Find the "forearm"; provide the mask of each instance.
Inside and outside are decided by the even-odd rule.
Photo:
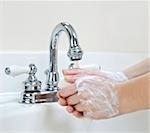
[[[120,114],[126,114],[124,113],[134,112],[136,111],[150,108],[150,97],[149,99],[150,93],[150,88],[149,83],[150,77],[150,73],[147,73],[143,75],[133,79],[127,81],[119,84],[118,83],[117,90],[119,98],[119,110]]]
[[[150,59],[148,58],[146,58],[146,59],[139,63],[128,68],[124,70],[123,69],[123,73],[129,78],[127,79],[131,79],[144,74],[150,71],[150,65],[149,67],[150,63]]]

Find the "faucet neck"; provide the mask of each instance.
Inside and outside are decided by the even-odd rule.
[[[57,25],[54,29],[51,36],[50,45],[50,69],[52,69],[51,71],[57,70],[57,43],[60,35],[63,31],[67,34],[69,42],[69,49],[67,54],[71,61],[76,60],[81,60],[83,52],[82,51],[80,47],[78,42],[77,35],[73,27],[68,23],[61,23]]]
[[[50,57],[49,66],[49,70],[48,74],[47,83],[49,86],[57,86],[58,84],[58,79],[57,62],[57,43],[60,35],[63,31],[67,34],[69,42],[69,49],[67,54],[71,61],[77,60],[81,60],[82,59],[82,55],[83,53],[78,43],[77,35],[73,27],[68,23],[61,23],[57,25],[54,29],[51,36],[49,51],[50,51],[49,55]]]

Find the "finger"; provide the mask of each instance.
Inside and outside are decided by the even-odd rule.
[[[67,97],[72,95],[76,93],[77,93],[77,91],[75,87],[75,85],[69,85],[65,87],[63,87],[63,88],[59,90],[59,96],[63,98],[67,98]]]
[[[82,112],[86,110],[85,106],[84,105],[79,103],[80,104],[75,105],[74,108],[76,111]]]
[[[76,95],[78,94],[75,94],[71,96],[66,99],[69,106],[70,105],[74,105],[79,103],[80,102],[80,98]]]
[[[68,75],[64,77],[65,81],[69,82],[70,83],[74,83],[76,81],[77,77],[72,75],[73,76],[68,76]]]
[[[72,69],[65,69],[62,71],[64,75],[75,75],[80,73],[80,69],[79,68],[76,68]]]
[[[67,101],[65,99],[61,98],[59,98],[58,103],[63,106],[67,106]]]
[[[56,95],[59,99],[60,97],[59,90]]]
[[[93,120],[94,118],[95,120],[102,119],[106,119],[108,117],[105,117],[101,114],[97,113],[99,114],[91,114],[90,112],[90,114],[87,112],[83,112],[83,117]]]
[[[82,112],[75,111],[74,110],[73,115],[78,118],[83,118],[83,113]]]
[[[89,100],[87,99],[91,98],[91,94],[87,91],[86,90],[82,92],[77,92],[78,98],[79,96],[81,100]]]
[[[67,106],[66,110],[70,113],[73,113],[74,109],[72,106]]]

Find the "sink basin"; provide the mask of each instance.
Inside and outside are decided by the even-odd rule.
[[[1,100],[0,107],[0,132],[3,133],[148,133],[148,115],[149,111],[142,111],[125,115],[111,119],[105,120],[94,120],[78,119],[73,116],[66,111],[64,107],[59,106],[57,102],[56,103],[28,104],[24,104],[18,103],[18,99],[16,98],[20,94],[16,93],[18,94],[12,93],[14,94],[4,94],[0,96],[0,98],[5,100]]]
[[[86,126],[88,126],[91,121],[87,120],[80,120],[72,116],[65,111],[64,107],[59,106],[57,102],[56,103],[52,103],[32,104],[24,104],[18,103],[18,99],[15,98],[19,95],[18,94],[14,95],[16,94],[11,95],[9,94],[10,95],[1,96],[1,98],[7,98],[7,102],[6,100],[1,101],[0,108],[0,114],[1,112],[0,121],[0,131],[3,133],[7,133],[11,132],[20,133],[25,132],[30,133],[28,132],[35,133],[49,133],[53,132],[68,133],[72,133],[79,131],[86,131]]]

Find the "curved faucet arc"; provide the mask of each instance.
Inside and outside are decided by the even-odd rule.
[[[49,58],[49,70],[47,70],[46,75],[47,75],[46,90],[51,91],[53,91],[58,90],[59,74],[58,75],[57,64],[57,53],[58,49],[57,44],[58,46],[58,40],[60,35],[63,31],[67,34],[69,42],[69,49],[67,53],[67,54],[71,61],[80,60],[82,59],[83,52],[79,45],[78,38],[77,39],[77,34],[74,29],[69,23],[63,22],[59,24],[54,28],[54,29],[51,35],[50,45],[49,48],[50,53]]]

